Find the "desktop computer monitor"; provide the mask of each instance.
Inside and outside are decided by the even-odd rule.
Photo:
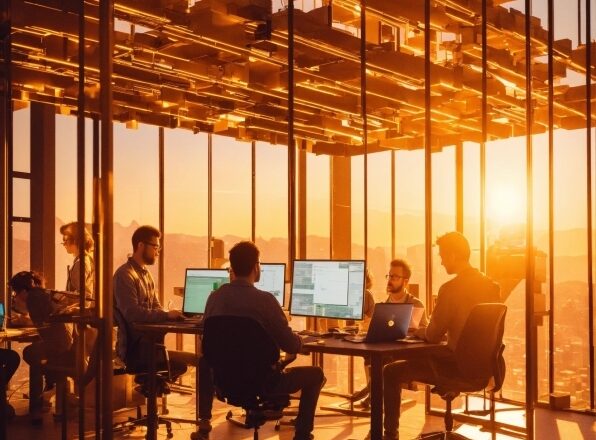
[[[260,290],[269,292],[275,296],[281,307],[284,307],[285,293],[285,263],[260,263],[261,270],[260,281],[253,285]]]
[[[293,267],[292,287],[290,302],[290,315],[357,320],[363,319],[363,307],[365,287],[365,262],[360,260],[331,261],[325,260],[295,260]]]
[[[205,269],[187,268],[186,271],[184,291],[183,302],[183,312],[186,314],[195,314],[199,315],[204,313],[207,300],[210,293],[218,288],[222,285],[229,282],[229,274],[227,270],[223,269]]]

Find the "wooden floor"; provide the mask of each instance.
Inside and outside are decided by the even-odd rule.
[[[320,411],[315,421],[314,435],[317,440],[333,440],[364,439],[369,429],[369,419],[365,417],[351,417]],[[9,424],[8,439],[35,439],[52,440],[61,438],[60,424],[53,421],[51,408],[44,415],[43,427],[31,427],[27,411],[27,399],[17,397],[14,393],[10,403],[17,408],[18,417]],[[400,433],[401,439],[413,439],[421,433],[443,429],[443,418],[425,415],[423,402],[424,392],[412,392],[404,391],[404,397],[412,399],[403,406]],[[213,430],[210,436],[210,440],[231,440],[252,439],[252,432],[233,425],[226,421],[226,414],[231,408],[235,414],[241,415],[241,411],[227,406],[217,400],[214,407]],[[194,417],[194,395],[173,393],[168,398],[167,405],[171,416],[189,418]],[[265,440],[293,440],[293,430],[292,426],[283,426],[276,432],[274,422],[268,422],[260,431],[260,439]],[[500,434],[493,437],[490,433],[479,432],[478,427],[466,426],[459,426],[458,431],[474,440],[503,439],[514,439]],[[194,427],[189,424],[179,424],[173,423],[174,439],[189,439]],[[78,434],[77,411],[72,409],[68,425],[68,439],[77,438]],[[115,434],[115,438],[119,439],[123,438],[140,439],[144,438],[145,428],[137,428],[135,431]],[[87,438],[94,438],[94,415],[92,410],[87,410]],[[342,403],[348,405],[339,398],[322,395],[319,402],[321,406]],[[120,412],[115,414],[114,420],[123,420],[134,412]],[[166,428],[160,427],[158,438],[166,439]]]

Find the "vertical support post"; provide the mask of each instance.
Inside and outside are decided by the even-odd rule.
[[[482,118],[481,122],[482,126],[482,140],[480,144],[480,239],[480,270],[485,273],[486,267],[486,144],[488,137],[488,110],[487,83],[488,67],[487,14],[487,1],[482,1],[482,20],[481,24],[482,42],[482,69],[481,86],[482,90],[481,107]]]
[[[99,3],[99,38],[100,60],[100,100],[101,122],[101,195],[99,215],[99,227],[101,238],[99,242],[101,255],[101,286],[97,298],[101,299],[100,306],[100,313],[102,328],[101,364],[102,386],[102,415],[103,439],[111,440],[113,436],[112,431],[112,384],[113,380],[112,351],[113,303],[112,295],[113,249],[113,124],[112,86],[114,35],[114,19],[113,0],[105,0]]]
[[[30,244],[31,250],[31,269],[43,273],[48,285],[55,285],[55,239],[54,222],[45,219],[55,219],[55,111],[53,106],[35,102],[31,102],[31,181],[30,196],[31,240]]]
[[[165,305],[165,259],[167,252],[167,247],[164,246],[166,230],[165,229],[165,134],[163,126],[158,128],[158,167],[159,171],[158,184],[159,188],[158,192],[159,216],[159,231],[162,233],[161,240],[162,247],[160,253],[160,257],[158,260],[158,296],[161,304]]]
[[[525,28],[526,96],[526,179],[527,191],[526,214],[526,321],[526,409],[527,439],[534,439],[534,407],[536,396],[536,343],[534,319],[534,255],[533,232],[533,118],[532,91],[532,73],[531,64],[532,60],[531,45],[531,8],[532,0],[525,0]]]
[[[363,168],[364,166],[363,187],[363,194],[364,200],[363,206],[364,250],[364,255],[365,261],[368,261],[368,129],[367,106],[367,87],[366,68],[367,64],[366,49],[366,0],[361,0],[360,21],[360,78],[361,82],[360,86],[361,98],[361,115],[363,123],[362,132],[362,140],[364,153]]]
[[[208,134],[208,171],[207,175],[208,183],[207,181],[208,195],[208,220],[207,224],[208,228],[207,239],[207,249],[208,267],[211,268],[212,267],[212,263],[213,219],[213,205],[212,201],[213,187],[213,176],[212,169],[213,159],[213,155],[212,134]]]
[[[548,157],[549,177],[548,186],[549,200],[548,204],[549,214],[548,228],[549,240],[549,309],[550,313],[549,322],[549,395],[555,391],[554,384],[554,355],[555,351],[554,316],[555,297],[554,280],[554,72],[553,59],[554,37],[554,0],[548,0],[548,42],[547,46],[548,82]]]
[[[587,234],[588,250],[587,254],[588,276],[588,296],[589,304],[588,311],[589,321],[588,325],[589,331],[590,381],[590,409],[595,410],[595,372],[594,310],[593,248],[592,193],[593,189],[592,174],[592,92],[591,87],[592,67],[592,59],[591,54],[592,46],[591,23],[591,0],[586,1],[585,23],[586,41],[586,76],[585,80],[586,88],[586,118],[587,122],[586,145],[586,176],[587,192],[586,196],[587,200]]]
[[[424,66],[425,90],[424,92],[425,106],[425,134],[424,138],[425,168],[425,268],[426,290],[426,303],[427,309],[431,314],[433,309],[432,292],[432,280],[433,282],[432,265],[432,160],[431,151],[432,147],[431,112],[431,85],[430,81],[431,69],[431,36],[430,21],[431,9],[430,0],[424,0],[424,51],[425,55]]]
[[[298,225],[297,230],[298,252],[296,258],[301,259],[305,259],[307,250],[306,248],[307,230],[306,209],[307,187],[306,183],[307,179],[307,157],[305,148],[304,147],[299,150],[297,155],[298,163],[297,170],[298,174],[297,179],[297,215]]]
[[[288,81],[287,85],[288,91],[288,165],[288,234],[289,254],[288,259],[291,263],[296,257],[296,146],[294,136],[294,68],[294,2],[289,0],[288,5],[287,23],[288,27]],[[293,271],[293,267],[290,263],[290,271]]]
[[[256,240],[256,142],[252,140],[251,145],[251,241],[254,243]]]
[[[78,76],[77,119],[77,214],[78,232],[79,278],[78,282],[79,288],[79,310],[84,314],[86,303],[86,282],[85,219],[85,192],[86,188],[85,181],[85,64],[85,0],[79,0],[78,25],[79,29],[78,42]],[[79,404],[78,415],[78,427],[79,439],[85,439],[85,386],[84,381],[85,357],[85,325],[77,323],[78,341],[76,349],[76,360]]]
[[[396,254],[396,187],[395,189],[396,181],[396,154],[395,150],[391,150],[391,259],[394,259]]]

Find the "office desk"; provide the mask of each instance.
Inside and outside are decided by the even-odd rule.
[[[167,333],[186,334],[195,335],[195,349],[198,349],[198,337],[203,333],[203,328],[183,322],[168,321],[157,323],[133,323],[133,328],[138,331],[145,333],[151,339],[154,348],[150,351],[149,363],[150,367],[149,374],[149,395],[147,405],[147,413],[148,421],[147,434],[146,438],[149,440],[156,440],[157,436],[157,408],[156,385],[156,364],[155,355],[157,339],[161,336]],[[196,377],[195,404],[195,423],[198,428],[198,417],[199,395],[198,387],[199,379],[198,356],[197,358],[197,366],[195,370]],[[174,421],[182,421],[169,418],[168,419]]]
[[[382,436],[383,404],[383,362],[384,358],[401,359],[409,359],[438,354],[449,349],[443,344],[431,344],[422,342],[413,344],[399,343],[355,343],[333,338],[322,339],[322,344],[315,342],[308,343],[304,345],[305,350],[312,352],[331,354],[359,356],[368,356],[371,360],[371,386],[370,390],[371,404],[371,440],[381,440]]]

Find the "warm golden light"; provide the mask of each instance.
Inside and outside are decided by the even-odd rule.
[[[525,200],[525,188],[516,187],[512,184],[502,184],[487,189],[486,203],[487,209],[486,213],[488,222],[502,226],[523,222],[526,213]]]

